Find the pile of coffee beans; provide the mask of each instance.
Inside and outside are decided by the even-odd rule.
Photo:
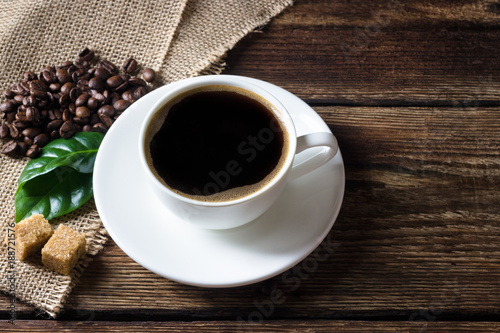
[[[43,68],[40,73],[26,72],[22,81],[11,85],[10,89],[4,90],[3,95],[7,100],[0,104],[0,110],[3,120],[0,126],[0,138],[6,141],[1,152],[11,156],[20,156],[37,157],[41,148],[54,139],[72,137],[75,133],[83,131],[94,131],[106,133],[116,119],[132,104],[151,90],[151,84],[155,79],[155,71],[146,67],[142,72],[142,78],[139,77],[139,67],[137,61],[132,58],[126,60],[120,69],[110,61],[97,59],[93,51],[86,47],[75,61],[64,61],[58,66],[50,66]]]

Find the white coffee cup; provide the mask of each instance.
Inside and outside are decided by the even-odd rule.
[[[285,107],[278,99],[258,85],[241,80],[238,76],[226,75],[209,75],[180,81],[176,87],[166,93],[152,108],[147,114],[140,131],[139,140],[139,154],[143,168],[146,174],[152,189],[161,202],[171,211],[182,219],[202,228],[211,229],[226,229],[241,226],[255,219],[264,213],[276,200],[284,188],[287,182],[313,171],[334,157],[338,150],[338,144],[336,138],[329,132],[316,132],[297,137],[293,121]],[[229,201],[202,201],[180,195],[176,193],[163,184],[155,175],[147,161],[145,147],[147,138],[146,134],[154,115],[165,105],[174,98],[191,90],[213,85],[234,87],[246,90],[259,96],[271,106],[272,111],[286,130],[285,135],[288,135],[288,153],[280,169],[271,181],[258,190],[248,195]],[[307,149],[322,146],[330,149],[322,149],[319,153],[299,164],[294,164],[295,155]]]

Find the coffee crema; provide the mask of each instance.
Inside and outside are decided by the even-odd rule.
[[[201,201],[220,202],[235,200],[252,194],[264,187],[279,173],[287,157],[289,148],[289,136],[283,124],[273,111],[274,107],[263,98],[248,90],[230,86],[212,85],[191,90],[181,94],[170,101],[155,113],[147,129],[144,144],[148,165],[157,179],[174,192],[185,197]]]

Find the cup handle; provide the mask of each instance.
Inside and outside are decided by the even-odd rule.
[[[298,164],[293,164],[288,180],[290,181],[300,177],[316,169],[326,163],[336,155],[338,151],[338,143],[334,135],[328,132],[316,132],[297,137],[297,143],[296,154],[310,148],[323,146],[326,148],[317,154]]]

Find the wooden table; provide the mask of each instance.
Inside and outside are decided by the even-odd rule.
[[[496,332],[500,330],[500,56],[500,3],[492,0],[411,0],[327,0],[299,1],[261,30],[243,39],[228,55],[225,73],[250,76],[277,84],[301,97],[317,111],[337,136],[345,162],[346,188],[343,208],[326,241],[338,244],[333,253],[310,272],[296,271],[298,282],[293,288],[280,276],[250,286],[228,289],[207,289],[182,285],[155,275],[131,260],[110,240],[87,270],[69,298],[64,312],[57,321],[47,320],[28,306],[17,303],[17,326],[1,326],[9,331],[142,331],[207,332],[262,331],[266,332],[289,331],[327,332],[376,331],[445,331]],[[0,314],[6,319],[9,297],[0,296]],[[277,290],[283,292],[280,301],[272,301]]]

